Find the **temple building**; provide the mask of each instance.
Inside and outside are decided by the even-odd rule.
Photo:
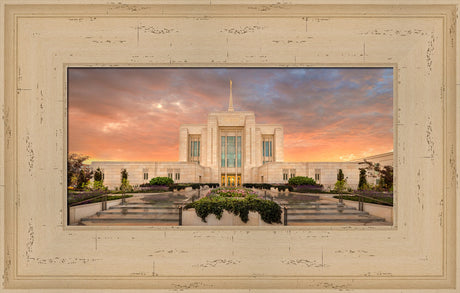
[[[359,170],[362,159],[349,162],[284,162],[284,130],[281,124],[257,124],[254,112],[250,111],[235,111],[233,107],[232,85],[230,80],[230,94],[228,110],[209,113],[205,124],[184,124],[179,127],[179,162],[131,162],[93,161],[91,165],[93,169],[101,168],[104,175],[104,184],[113,189],[120,186],[121,180],[121,170],[126,169],[128,173],[128,179],[131,185],[138,185],[149,182],[152,177],[171,177],[175,183],[218,183],[224,186],[239,186],[245,183],[287,183],[290,178],[296,176],[307,176],[315,179],[317,183],[323,184],[327,188],[333,187],[337,180],[337,174],[340,168],[347,179],[348,185],[352,188],[356,188],[359,181]],[[385,165],[393,165],[393,153],[389,152],[374,157],[385,162]]]

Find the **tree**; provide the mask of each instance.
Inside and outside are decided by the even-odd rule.
[[[91,178],[93,173],[89,166],[86,166],[82,163],[90,157],[85,155],[74,153],[68,154],[67,169],[67,186],[75,186],[79,187],[88,182]]]
[[[335,184],[335,188],[334,190],[338,193],[340,194],[344,192],[347,187],[346,180],[344,179],[342,180],[337,180],[337,182]]]
[[[125,193],[131,191],[132,191],[132,187],[129,183],[128,178],[128,173],[126,169],[122,169],[121,172],[121,184],[120,189],[122,192],[122,204],[126,203],[125,202]]]
[[[120,189],[123,193],[128,191],[132,191],[132,187],[129,182],[128,177],[128,173],[126,169],[122,169],[121,172],[121,184]]]
[[[374,164],[373,162],[367,161],[365,158],[364,161],[359,163],[365,165],[365,167],[361,168],[360,169],[360,170],[363,169],[366,171],[366,176],[368,177],[377,178],[379,173],[380,173],[380,164],[378,163]],[[367,179],[366,182],[367,184]]]
[[[103,182],[103,175],[101,169],[98,167],[94,173],[94,181],[96,181]]]
[[[337,176],[337,181],[345,180],[344,179],[344,175],[342,169],[339,169]]]
[[[381,189],[390,190],[393,186],[393,167],[391,166],[384,166],[382,169],[379,163],[375,163],[364,160],[364,162],[359,163],[368,165],[364,168],[360,168],[360,170],[364,170],[365,174],[370,177],[376,178],[380,178],[379,179],[378,187]],[[360,174],[360,179],[359,188],[362,189],[361,184],[361,172]],[[367,186],[367,180],[365,183],[366,183]]]
[[[359,180],[358,189],[362,190],[367,188],[368,185],[367,180],[367,173],[365,168],[360,168]]]
[[[78,173],[77,181],[76,185],[78,189],[84,189],[87,185],[88,183],[91,179],[93,172],[90,168],[86,167],[82,167],[80,170],[79,175]]]
[[[123,179],[126,179],[127,181],[128,177],[128,173],[126,169],[122,169],[121,172],[121,178],[123,183]]]
[[[98,167],[94,173],[94,176],[93,189],[100,190],[105,190],[108,188],[103,185],[103,173],[101,169],[99,168]]]
[[[344,177],[344,175],[342,169],[339,169],[339,171],[337,175],[337,182],[335,183],[334,190],[341,195],[345,190],[347,187],[346,180]],[[343,201],[341,197],[340,199],[340,203],[344,202]]]
[[[380,172],[380,181],[379,183],[381,187],[388,190],[392,189],[393,185],[393,167],[391,166],[384,166],[382,170]]]

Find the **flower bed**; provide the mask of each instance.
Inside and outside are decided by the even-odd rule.
[[[247,196],[253,195],[253,196],[257,197],[257,194],[252,191],[251,189],[247,188],[225,187],[220,187],[210,190],[206,195],[206,197],[213,197],[217,196],[226,197],[236,197],[243,198]]]
[[[323,190],[323,186],[321,185],[298,185],[294,190],[295,192],[304,193],[328,193]]]
[[[183,209],[189,209],[194,208],[197,216],[201,218],[203,222],[206,222],[206,217],[210,214],[214,214],[217,219],[221,219],[224,210],[234,214],[235,216],[239,216],[244,223],[247,223],[249,219],[249,212],[256,212],[260,214],[261,218],[264,222],[269,224],[274,223],[281,223],[281,207],[276,203],[272,201],[259,198],[257,196],[252,190],[244,188],[227,188],[223,187],[211,190],[206,196],[195,202],[186,205]]]

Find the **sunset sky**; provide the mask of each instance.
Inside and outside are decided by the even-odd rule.
[[[229,80],[233,80],[233,97],[235,111],[255,111],[256,123],[275,123],[284,125],[284,151],[285,161],[346,161],[393,150],[393,72],[391,68],[362,68],[358,69],[336,68],[195,68],[177,68],[107,69],[73,68],[68,71],[69,89],[68,99],[69,135],[69,151],[89,155],[92,160],[153,161],[178,161],[179,125],[187,123],[206,123],[208,112],[228,110]]]

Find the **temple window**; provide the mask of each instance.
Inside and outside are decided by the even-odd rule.
[[[288,181],[288,177],[289,169],[284,169],[282,170],[283,176],[283,181],[286,181],[284,182]]]
[[[197,162],[199,165],[200,161],[200,151],[201,153],[200,147],[201,149],[200,140],[200,136],[198,135],[191,135],[189,138],[190,143],[189,144],[189,162]]]
[[[315,180],[317,183],[321,183],[320,182],[321,177],[320,179],[321,172],[321,169],[315,169]]]
[[[237,167],[241,167],[242,152],[241,143],[242,145],[241,136],[221,136],[221,167],[227,167],[232,168]]]
[[[273,160],[273,135],[269,135],[271,136],[263,136],[262,141],[262,150],[263,164],[274,161]]]

